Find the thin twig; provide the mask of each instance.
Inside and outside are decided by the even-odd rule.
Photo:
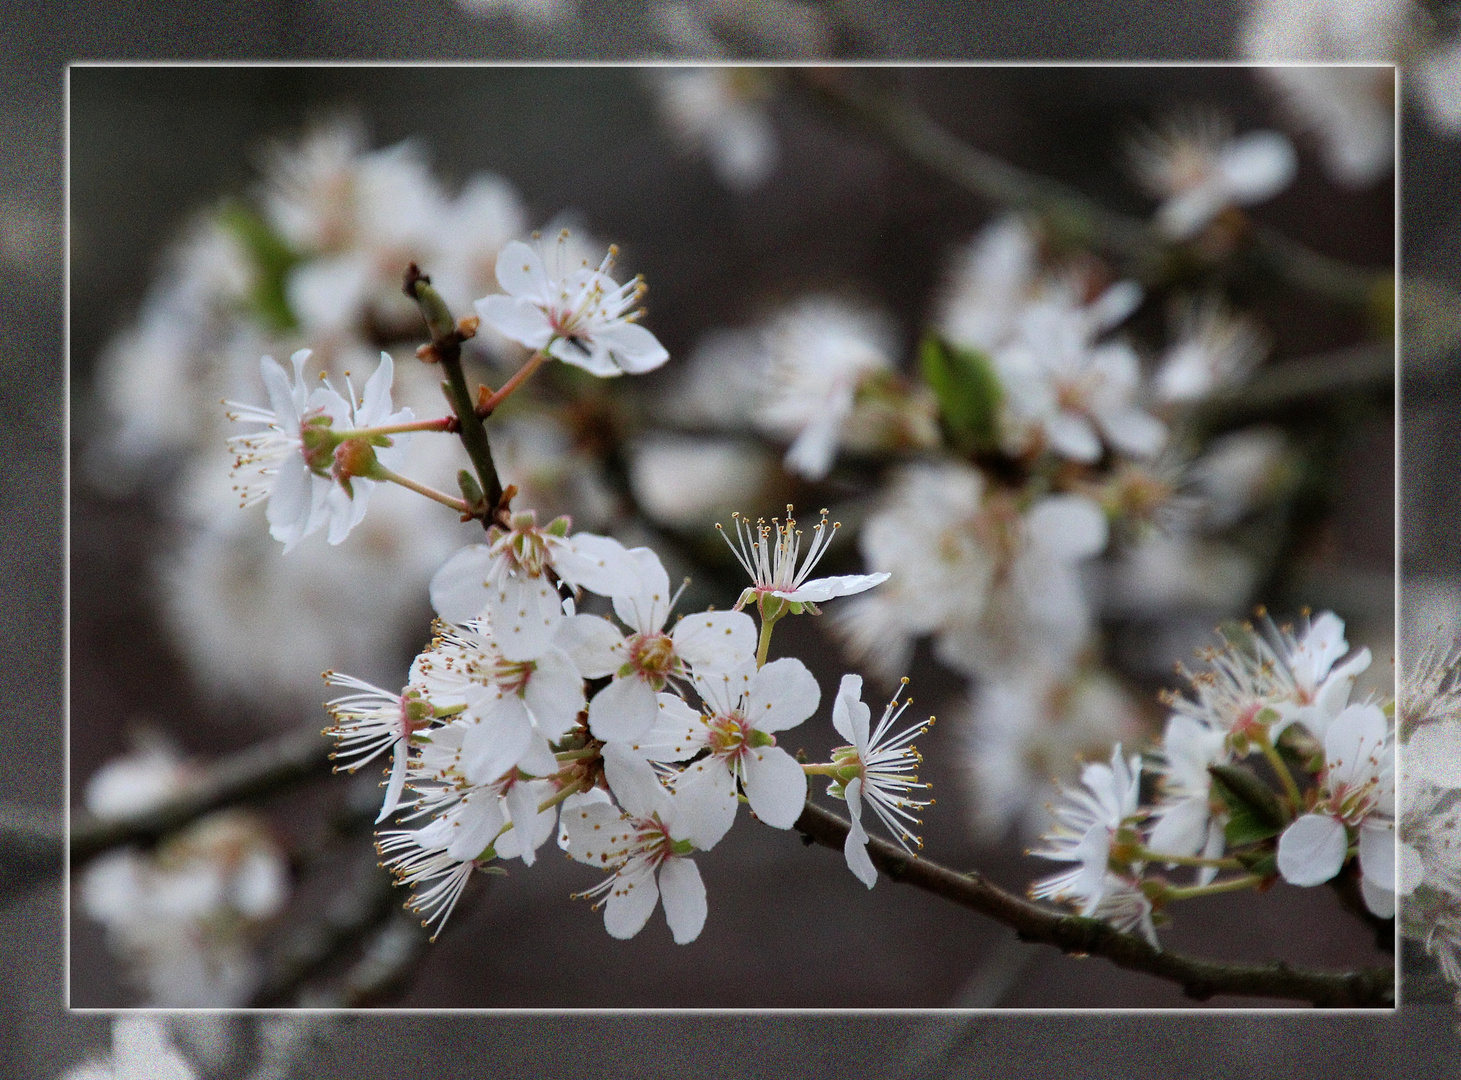
[[[403,283],[403,292],[417,304],[431,336],[430,357],[440,364],[447,377],[448,396],[459,425],[459,437],[473,464],[489,510],[483,525],[491,525],[492,514],[502,499],[503,487],[497,472],[482,419],[477,413],[473,396],[468,389],[461,363],[461,346],[463,336],[444,301],[430,283],[430,278],[422,274],[415,262],[408,264]]]
[[[803,82],[817,98],[855,116],[923,167],[978,195],[1006,207],[1040,213],[1065,236],[1116,256],[1128,272],[1146,281],[1161,276],[1173,244],[1146,222],[1111,210],[1081,192],[1058,181],[1022,169],[965,143],[922,112],[902,94],[874,87],[851,72],[828,73],[812,70]],[[1358,267],[1321,254],[1262,225],[1252,232],[1252,249],[1259,262],[1288,285],[1353,307],[1371,304],[1394,281],[1391,269]]]
[[[867,849],[875,866],[894,880],[918,887],[992,918],[1014,929],[1022,940],[1053,945],[1067,953],[1101,956],[1123,968],[1141,971],[1179,984],[1187,995],[1201,1001],[1220,994],[1303,1000],[1318,1006],[1390,1008],[1394,1006],[1394,971],[1386,967],[1347,972],[1326,972],[1294,968],[1281,961],[1259,965],[1231,964],[1196,958],[1157,949],[1141,937],[1119,931],[1096,919],[1057,914],[993,885],[976,872],[961,873],[907,853],[892,844],[872,838]],[[808,839],[841,852],[850,827],[848,822],[808,801],[794,827]]]
[[[197,785],[147,813],[116,819],[100,819],[82,810],[71,818],[70,853],[72,868],[78,867],[108,849],[128,843],[150,844],[211,812],[235,804],[256,801],[283,790],[330,773],[331,745],[316,726],[259,743],[217,762]]]

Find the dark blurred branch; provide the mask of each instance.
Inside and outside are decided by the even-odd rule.
[[[1357,345],[1334,351],[1264,366],[1249,382],[1205,399],[1195,410],[1197,421],[1205,426],[1231,426],[1252,421],[1300,405],[1309,405],[1322,398],[1365,392],[1393,386],[1396,368],[1395,350],[1390,342]]]
[[[1219,994],[1302,1000],[1318,1006],[1391,1008],[1394,1004],[1394,971],[1386,967],[1335,973],[1294,968],[1281,961],[1260,965],[1221,963],[1159,950],[1137,935],[1123,933],[1098,920],[1055,913],[993,885],[976,872],[963,874],[907,853],[887,842],[872,837],[867,848],[875,867],[893,879],[928,891],[1012,927],[1023,941],[1052,945],[1069,954],[1099,955],[1123,968],[1139,971],[1177,983],[1188,996],[1202,1001]],[[841,852],[849,829],[848,822],[809,802],[794,827],[810,840]]]
[[[331,769],[331,744],[315,726],[265,741],[218,761],[198,784],[153,810],[123,819],[100,819],[81,810],[71,816],[70,853],[73,869],[109,849],[127,843],[152,843],[215,810],[240,803],[252,802],[330,773]]]
[[[802,83],[821,101],[856,118],[926,169],[982,197],[1006,207],[1042,214],[1060,234],[1118,257],[1128,271],[1145,280],[1155,277],[1166,263],[1172,244],[1147,222],[1111,210],[1077,190],[1055,180],[1023,170],[965,143],[922,112],[904,94],[875,86],[855,72],[807,69]],[[1394,276],[1388,269],[1367,269],[1330,258],[1268,228],[1260,226],[1253,231],[1253,251],[1272,273],[1289,285],[1354,307],[1374,304],[1379,290],[1389,288]]]
[[[30,884],[60,872],[62,864],[62,822],[56,815],[22,806],[0,806],[0,902],[6,902],[19,896]]]

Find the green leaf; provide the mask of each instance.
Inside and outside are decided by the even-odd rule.
[[[992,449],[996,442],[996,426],[1002,390],[988,357],[976,350],[947,345],[931,335],[922,342],[919,353],[921,373],[938,401],[945,430],[954,446],[965,451]]]
[[[1229,820],[1223,831],[1229,847],[1239,847],[1267,839],[1279,833],[1287,824],[1287,819],[1275,795],[1256,775],[1244,768],[1232,765],[1209,765],[1209,771],[1213,778],[1214,787],[1229,809]]]
[[[297,329],[297,318],[286,300],[285,281],[290,270],[302,260],[254,209],[235,201],[228,201],[220,209],[220,220],[244,246],[251,258],[257,275],[252,300],[256,314],[275,332]]]

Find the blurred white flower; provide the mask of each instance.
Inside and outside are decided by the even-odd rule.
[[[630,479],[638,506],[654,520],[673,527],[688,528],[705,525],[741,506],[760,504],[777,476],[775,461],[758,442],[698,437],[668,433],[650,433],[635,440],[630,447]]]
[[[711,67],[651,69],[647,74],[657,94],[660,113],[669,128],[685,146],[703,149],[721,182],[735,191],[749,191],[763,184],[774,170],[780,158],[773,127],[762,105],[769,92],[765,70],[752,68]]]
[[[1270,341],[1250,318],[1232,313],[1216,296],[1199,300],[1189,300],[1176,310],[1177,336],[1164,355],[1154,379],[1154,391],[1159,402],[1186,403],[1200,400],[1214,393],[1234,388],[1254,370],[1268,352]]]
[[[163,1020],[146,1014],[134,1014],[117,1017],[112,1024],[112,1053],[107,1059],[85,1063],[72,1068],[62,1075],[61,1080],[196,1080],[197,1075],[187,1060],[173,1046]]]
[[[1142,131],[1130,145],[1130,157],[1136,177],[1149,193],[1164,200],[1156,219],[1159,228],[1174,239],[1187,240],[1197,236],[1208,223],[1229,207],[1254,204],[1272,197],[1291,183],[1297,168],[1296,152],[1287,137],[1275,131],[1257,131],[1234,137],[1229,119],[1217,112],[1196,112],[1175,117],[1162,127]]]
[[[996,219],[956,254],[945,285],[937,319],[938,331],[952,344],[992,354],[1014,332],[1020,312],[1034,296],[1040,269],[1037,236],[1020,217],[1009,216]]]

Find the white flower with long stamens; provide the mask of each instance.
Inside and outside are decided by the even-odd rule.
[[[584,533],[568,536],[569,519],[560,517],[545,527],[538,527],[535,512],[530,510],[513,514],[508,530],[494,525],[489,532],[489,544],[466,547],[448,559],[431,579],[430,598],[440,618],[451,623],[464,624],[487,614],[497,646],[509,661],[535,660],[550,643],[563,614],[562,599],[555,580],[602,595],[616,595],[634,590],[636,568],[626,549],[611,538]]]
[[[918,782],[916,771],[922,759],[911,740],[927,731],[933,720],[893,735],[890,731],[912,699],[899,703],[896,692],[875,728],[870,729],[870,708],[861,701],[862,677],[849,673],[842,678],[833,711],[833,727],[852,744],[833,751],[833,764],[838,767],[828,793],[847,802],[852,826],[843,847],[849,868],[870,889],[878,877],[866,850],[869,837],[862,823],[863,806],[869,804],[904,850],[914,854],[910,841],[920,848],[923,842],[908,829],[922,822],[911,810],[931,805],[932,801],[910,797],[915,790],[926,790],[930,785]]]
[[[767,594],[795,604],[805,605],[813,613],[818,613],[815,605],[832,598],[865,592],[891,577],[889,572],[807,579],[824,554],[840,524],[835,522],[828,528],[827,510],[823,509],[805,557],[799,566],[801,534],[788,504],[785,523],[773,518],[770,526],[760,520],[754,526],[738,513],[732,516],[737,539],[733,543],[720,525],[716,526],[754,583],[737,601],[734,610],[740,610],[753,599],[759,604]]]
[[[383,351],[380,364],[365,385],[362,400],[355,401],[352,387],[343,396],[327,382],[311,391],[306,385],[302,370],[312,351],[303,348],[292,355],[294,383],[271,357],[263,357],[260,366],[272,409],[230,402],[232,420],[268,425],[262,432],[228,438],[237,456],[234,471],[244,506],[266,499],[271,536],[284,543],[286,552],[321,527],[328,526],[328,542],[338,545],[363,518],[375,481],[365,473],[371,461],[392,468],[406,451],[407,436],[347,438],[346,433],[353,429],[403,424],[414,419],[410,408],[391,412],[393,360]]]
[[[1112,877],[1111,862],[1121,831],[1134,824],[1138,811],[1141,758],[1136,754],[1125,760],[1117,743],[1109,763],[1089,763],[1082,769],[1081,780],[1084,790],[1064,788],[1065,802],[1050,809],[1057,822],[1043,837],[1048,846],[1029,853],[1047,859],[1077,863],[1070,870],[1033,882],[1028,892],[1033,899],[1048,899],[1075,904],[1082,916],[1094,916],[1105,897]]]
[[[1230,121],[1219,113],[1198,113],[1174,119],[1160,130],[1147,131],[1132,144],[1131,158],[1138,180],[1153,194],[1165,200],[1157,215],[1158,228],[1176,240],[1191,239],[1226,208],[1263,202],[1288,186],[1296,173],[1297,157],[1290,139],[1276,131],[1256,131],[1234,138]]]
[[[776,743],[774,733],[797,726],[815,713],[820,701],[820,688],[803,663],[795,658],[782,658],[758,668],[751,662],[730,673],[696,674],[695,683],[706,709],[689,735],[695,743],[709,750],[708,756],[690,763],[674,782],[677,794],[697,808],[711,831],[693,837],[700,848],[709,848],[729,830],[736,814],[738,782],[756,816],[770,827],[789,829],[801,814],[807,795],[807,777],[794,758]]]
[[[1377,705],[1349,705],[1328,727],[1325,736],[1324,796],[1312,809],[1292,822],[1280,836],[1277,849],[1277,870],[1290,885],[1313,886],[1329,880],[1339,873],[1348,857],[1351,830],[1356,835],[1366,903],[1378,914],[1387,894],[1392,909],[1395,886],[1394,782],[1393,750],[1387,718]]]
[[[674,679],[686,679],[693,673],[734,670],[754,658],[757,636],[754,622],[743,612],[707,611],[683,617],[668,634],[663,631],[673,603],[667,574],[657,555],[645,547],[628,551],[636,566],[636,588],[612,597],[615,614],[631,631],[626,636],[604,617],[580,614],[567,618],[557,640],[587,679],[613,675],[613,680],[590,700],[588,714],[590,728],[596,738],[619,742],[637,739],[649,732],[660,714],[658,695]]]
[[[675,942],[684,945],[698,938],[707,915],[706,890],[695,863],[688,857],[697,846],[694,838],[708,831],[690,802],[663,789],[650,764],[611,744],[604,749],[604,772],[624,811],[606,802],[581,800],[565,810],[560,842],[575,860],[614,871],[608,879],[578,896],[602,897],[607,933],[618,939],[630,939],[642,929],[661,898]]]
[[[466,726],[459,767],[467,783],[481,784],[494,782],[512,768],[533,776],[553,775],[558,769],[550,744],[563,738],[573,728],[585,704],[583,681],[570,656],[551,642],[529,660],[508,660],[497,646],[486,618],[458,627],[442,627],[431,644],[413,663],[412,675],[439,714],[452,713],[455,723]]]
[[[651,371],[664,363],[669,355],[652,333],[635,323],[641,312],[635,308],[646,288],[638,277],[620,287],[608,274],[618,250],[612,246],[597,270],[584,261],[577,266],[568,265],[568,234],[565,229],[551,249],[515,241],[504,246],[496,263],[498,281],[508,295],[492,295],[476,301],[476,310],[483,321],[513,340],[602,377]]]
[[[335,723],[323,733],[336,738],[338,748],[330,757],[345,759],[346,763],[335,767],[352,772],[390,748],[393,753],[393,764],[382,808],[375,822],[382,822],[397,809],[406,779],[411,735],[429,726],[435,714],[432,703],[424,697],[421,688],[409,685],[401,695],[389,692],[349,675],[326,671],[325,678],[330,685],[345,687],[356,691],[325,703]]]
[[[1329,725],[1347,705],[1354,682],[1371,664],[1371,652],[1364,647],[1342,664],[1334,666],[1348,651],[1343,621],[1331,612],[1324,612],[1312,621],[1301,637],[1269,622],[1266,628],[1275,651],[1287,668],[1289,678],[1285,680],[1287,695],[1275,705],[1281,721],[1275,727],[1275,735],[1290,723],[1300,722],[1317,738],[1323,739]]]

